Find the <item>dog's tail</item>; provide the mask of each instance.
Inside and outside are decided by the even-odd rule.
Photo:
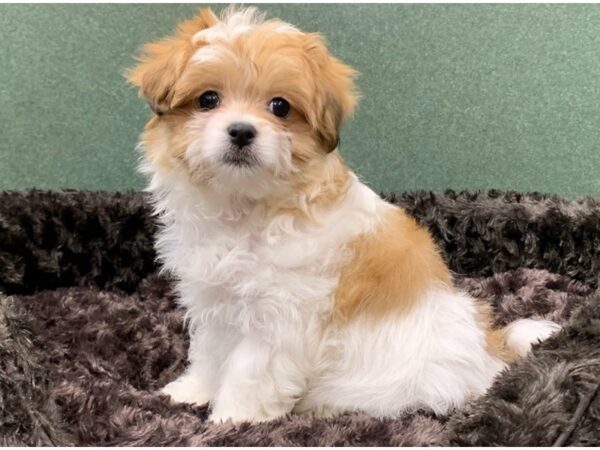
[[[521,319],[511,323],[503,329],[507,347],[520,356],[525,356],[529,351],[532,345],[546,339],[561,329],[560,325],[548,320]]]

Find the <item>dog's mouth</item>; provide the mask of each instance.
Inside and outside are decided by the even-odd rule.
[[[222,160],[224,164],[235,167],[240,168],[251,168],[259,165],[259,161],[252,149],[248,146],[240,148],[238,147],[233,147],[229,148],[227,152],[223,155]]]

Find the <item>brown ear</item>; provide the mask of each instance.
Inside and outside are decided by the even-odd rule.
[[[157,115],[161,115],[170,109],[173,95],[173,88],[186,66],[196,47],[192,41],[193,36],[199,31],[213,26],[219,21],[210,8],[201,9],[197,17],[181,24],[175,35],[152,43],[146,44],[137,59],[138,65],[128,70],[125,75],[129,82],[138,88],[140,95],[146,97],[152,109]]]
[[[306,49],[316,67],[316,78],[318,85],[316,104],[318,110],[314,126],[323,143],[323,148],[329,152],[334,151],[339,143],[339,133],[342,124],[354,111],[358,98],[357,91],[354,82],[357,72],[352,68],[344,64],[328,52],[320,35],[316,34],[308,34]]]

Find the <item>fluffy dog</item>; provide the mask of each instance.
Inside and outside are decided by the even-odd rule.
[[[152,178],[148,188],[162,225],[156,246],[163,266],[176,277],[179,300],[186,309],[190,333],[189,365],[183,375],[162,390],[176,401],[211,405],[210,420],[265,421],[296,411],[323,415],[358,410],[377,416],[392,416],[423,407],[442,414],[485,392],[499,372],[513,359],[527,352],[531,343],[558,329],[552,322],[519,321],[504,329],[493,329],[488,306],[453,288],[451,275],[429,234],[401,209],[385,202],[349,170],[338,153],[339,129],[356,105],[355,71],[331,55],[318,34],[303,32],[280,20],[267,20],[254,9],[228,10],[219,19],[209,8],[181,26],[172,37],[147,45],[128,77],[155,111],[142,136],[143,170]]]

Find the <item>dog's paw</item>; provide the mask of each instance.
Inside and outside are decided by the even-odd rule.
[[[208,403],[211,399],[211,394],[204,384],[189,374],[185,374],[163,387],[159,392],[168,396],[176,402],[182,403],[186,403],[200,406]]]
[[[219,413],[211,413],[208,418],[208,421],[217,424],[221,423],[230,422],[236,424],[243,423],[245,422],[255,424],[265,422],[276,419],[278,417],[268,417],[260,415],[245,415],[232,411],[231,412]]]
[[[268,415],[265,411],[260,412],[254,408],[248,409],[238,406],[226,408],[222,406],[216,405],[216,406],[208,417],[208,422],[217,423],[231,422],[235,424],[246,422],[254,424],[271,421],[283,417],[286,413]]]

